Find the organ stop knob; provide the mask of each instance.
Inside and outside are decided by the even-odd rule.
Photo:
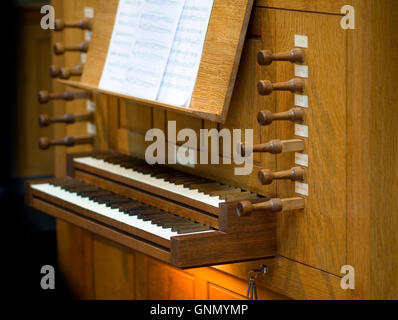
[[[257,58],[259,64],[262,65],[268,65],[272,64],[273,61],[288,61],[292,63],[296,63],[300,64],[304,62],[305,57],[305,53],[303,49],[293,49],[288,52],[276,54],[274,54],[269,50],[263,50],[259,51]]]
[[[90,144],[94,144],[94,137],[92,136],[78,137],[67,136],[61,139],[50,140],[46,137],[44,137],[40,138],[39,143],[39,148],[43,150],[46,150],[52,146],[65,146],[70,147],[75,145]]]
[[[62,31],[66,28],[79,28],[83,30],[92,30],[92,24],[91,20],[87,19],[83,19],[79,21],[69,22],[64,22],[63,20],[57,19],[55,21],[55,27],[54,31]]]
[[[293,122],[293,123],[298,122],[304,122],[305,112],[303,109],[299,108],[293,108],[286,112],[274,113],[268,110],[263,110],[258,113],[258,115],[257,119],[259,124],[265,126],[272,124],[273,121],[278,121],[285,120]]]
[[[303,151],[305,147],[304,141],[299,139],[294,139],[290,140],[272,140],[267,143],[250,146],[251,145],[246,145],[242,143],[238,145],[238,155],[239,153],[243,156],[250,156],[254,152],[268,153],[275,154],[279,154],[285,152],[290,152]]]
[[[89,45],[89,44],[88,40],[77,45],[74,45],[66,46],[62,43],[59,42],[55,43],[53,48],[56,55],[61,55],[65,53],[66,52],[82,52],[84,53],[88,51]]]
[[[84,66],[82,65],[78,65],[71,67],[67,67],[59,68],[61,67],[51,66],[50,69],[50,77],[55,78],[60,77],[58,78],[64,79],[68,79],[72,76],[81,76],[83,71]]]
[[[92,97],[92,93],[88,91],[79,90],[73,91],[65,91],[61,93],[55,93],[49,94],[49,92],[44,90],[38,93],[38,99],[39,103],[43,104],[48,102],[51,100],[60,100],[71,101],[77,99],[91,99]]]
[[[258,178],[261,184],[263,185],[267,185],[271,184],[274,180],[284,180],[299,181],[303,181],[305,176],[305,172],[303,168],[299,167],[295,167],[288,170],[276,172],[272,172],[271,170],[265,169],[261,170],[258,174]]]
[[[289,81],[285,82],[273,83],[271,81],[267,80],[262,80],[258,82],[257,88],[260,95],[268,95],[272,93],[274,91],[289,91],[293,93],[301,93],[303,92],[305,87],[305,83],[303,79],[294,78]]]
[[[261,211],[266,212],[277,212],[297,210],[305,208],[305,198],[296,197],[294,198],[289,198],[285,199],[275,198],[268,201],[262,203],[258,203],[254,204],[249,201],[242,201],[238,203],[237,208],[237,214],[242,217],[246,216],[250,216],[252,213]]]
[[[46,127],[53,123],[59,123],[72,124],[76,122],[85,122],[83,121],[92,122],[93,120],[93,113],[88,113],[84,114],[67,114],[60,116],[53,117],[49,117],[49,116],[44,114],[39,116],[39,126],[42,127]]]

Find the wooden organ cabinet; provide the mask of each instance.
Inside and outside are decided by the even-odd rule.
[[[138,201],[145,204],[144,212],[159,213],[161,208],[180,221],[186,230],[202,232],[161,237],[106,218],[98,218],[86,209],[78,208],[32,187],[40,182],[34,181],[27,184],[26,199],[29,204],[57,218],[57,234],[60,269],[75,297],[86,299],[245,299],[249,272],[266,266],[269,272],[256,278],[259,299],[398,299],[398,213],[397,130],[398,116],[396,111],[398,70],[396,40],[398,4],[394,1],[350,0],[271,0],[214,2],[218,9],[231,16],[231,25],[222,25],[226,37],[233,37],[233,14],[242,18],[243,36],[238,43],[238,68],[227,114],[212,117],[207,114],[181,112],[103,92],[87,85],[75,85],[88,80],[99,66],[88,65],[87,57],[104,54],[98,44],[99,39],[106,41],[106,32],[94,36],[101,23],[96,24],[102,5],[114,6],[117,1],[85,0],[53,0],[57,21],[52,36],[54,51],[51,76],[62,79],[53,81],[53,92],[42,91],[38,97],[42,103],[52,102],[55,117],[40,116],[40,125],[53,125],[55,140],[42,138],[39,145],[44,149],[55,146],[56,179],[51,187],[69,191],[114,193],[115,208]],[[150,170],[142,161],[146,150],[145,133],[152,128],[167,129],[167,121],[176,121],[178,129],[254,129],[254,146],[246,146],[246,152],[254,153],[254,170],[249,176],[234,176],[234,164],[155,167],[151,179],[174,176],[172,182],[190,186],[198,180],[198,189],[227,200],[220,204],[162,188],[155,183],[151,186],[117,171],[117,164],[147,175]],[[355,10],[355,30],[343,29],[341,7],[351,5]],[[342,289],[341,284],[346,265],[355,269],[355,289]],[[213,55],[222,69],[224,50]],[[211,101],[212,82],[207,84],[209,91],[201,94]],[[237,2],[244,9],[239,16],[233,9]],[[105,167],[96,167],[95,163],[103,163]],[[239,43],[244,47],[239,56]],[[230,21],[220,19],[220,25]],[[75,180],[65,180],[67,175]]]

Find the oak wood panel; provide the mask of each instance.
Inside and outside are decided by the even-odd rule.
[[[211,284],[226,289],[235,293],[240,296],[246,296],[248,287],[248,270],[242,277],[238,277],[232,272],[228,271],[228,273],[223,271],[220,266],[215,267],[207,268],[196,268],[185,270],[185,271],[194,276],[197,282],[204,282],[204,287],[201,286],[201,290],[206,290],[208,296],[205,298],[209,300],[210,296],[208,290],[208,286]],[[256,283],[257,286],[258,298],[262,300],[284,300],[288,299],[287,297],[277,293],[269,290],[260,283]],[[221,267],[227,268],[231,265],[225,265]]]
[[[95,236],[93,240],[93,260],[95,291],[95,299],[100,300],[118,300],[135,299],[135,257],[133,251],[129,251],[111,242]]]
[[[140,105],[133,102],[120,99],[120,127],[128,129],[145,135],[146,131],[153,126],[152,113],[152,109],[145,106]]]
[[[194,277],[193,277],[185,272],[168,266],[153,259],[148,259],[147,268],[148,284],[147,282],[148,299],[159,300],[192,300],[195,298],[194,291]]]
[[[341,28],[339,16],[278,10],[274,10],[276,15],[276,39],[275,52],[284,52],[294,48],[294,34],[307,35],[310,49],[306,49],[306,62],[309,67],[309,77],[306,81],[306,89],[304,94],[308,96],[310,106],[306,110],[306,124],[309,128],[309,139],[295,136],[294,126],[291,122],[283,121],[273,124],[277,129],[277,139],[287,139],[298,138],[305,141],[309,162],[309,166],[306,170],[306,182],[310,185],[305,210],[282,213],[279,217],[278,242],[278,251],[280,255],[334,274],[339,275],[341,267],[346,264],[346,154],[347,150],[346,129],[346,31]],[[277,92],[277,112],[288,111],[294,104],[294,95],[289,92]],[[277,63],[277,81],[282,82],[294,78],[294,65],[288,62]],[[276,182],[278,197],[285,198],[295,195],[295,184],[289,181],[280,180]],[[277,171],[287,170],[295,166],[294,152],[277,155]]]
[[[177,237],[172,237],[171,242],[172,260],[172,264],[181,268],[186,268],[190,266],[203,266],[236,261],[236,256],[241,260],[250,260],[274,256],[276,253],[276,236],[275,227],[270,224],[268,228],[261,231],[244,232],[228,234],[218,231],[192,235],[181,235]]]
[[[195,118],[182,114],[177,113],[175,112],[167,111],[166,114],[166,124],[171,121],[175,121],[176,123],[176,129],[177,135],[180,130],[188,128],[194,130],[198,138],[201,137],[200,129],[204,129],[203,121],[205,120],[201,119]],[[178,145],[182,145],[186,143],[186,141],[176,141],[177,146]],[[167,141],[171,141],[169,136],[167,127],[166,126]],[[197,143],[197,150],[201,147],[199,143]]]
[[[348,34],[348,67],[350,71],[347,75],[348,79],[348,116],[347,120],[348,134],[348,186],[347,190],[348,208],[347,230],[348,234],[348,253],[347,262],[355,268],[356,282],[356,299],[398,299],[398,237],[397,233],[398,223],[398,201],[397,197],[398,187],[397,165],[398,161],[398,115],[395,108],[398,95],[396,88],[398,64],[396,57],[398,53],[396,32],[398,25],[396,14],[398,10],[398,2],[383,0],[381,1],[353,1],[357,17],[357,30]],[[360,52],[361,59],[357,59]]]
[[[210,283],[208,283],[208,296],[209,300],[247,300],[247,298],[243,296],[237,294],[232,291]]]
[[[108,97],[104,95],[94,95],[94,99],[96,108],[95,115],[95,120],[96,130],[97,130],[94,148],[96,150],[109,150],[109,127]]]
[[[41,29],[38,23],[42,16],[40,13],[39,6],[35,5],[34,7],[22,6],[19,10],[19,17],[20,29],[18,39],[19,49],[17,75],[19,85],[16,90],[16,128],[15,132],[16,154],[15,174],[20,177],[41,176],[48,175],[52,173],[54,169],[54,149],[47,152],[42,152],[38,147],[39,138],[45,136],[53,138],[53,128],[39,128],[37,121],[40,114],[44,114],[53,115],[53,109],[51,104],[44,105],[40,105],[37,100],[37,91],[44,89],[51,90],[51,82],[47,73],[42,70],[47,70],[50,66],[51,55],[50,51],[51,45],[51,34],[46,30]]]
[[[92,255],[92,234],[84,230],[57,218],[56,226],[58,263],[60,269],[59,271],[65,282],[68,289],[74,298],[79,299],[94,299],[94,287],[92,263],[93,258]]]
[[[216,269],[237,277],[241,279],[248,279],[248,271],[258,269],[263,265],[268,266],[268,273],[264,276],[258,276],[256,282],[258,287],[266,288],[274,292],[288,297],[293,299],[304,300],[348,300],[353,298],[353,292],[350,290],[343,290],[340,285],[341,278],[315,268],[278,256],[278,257],[250,262],[232,264],[228,265],[215,266]]]
[[[332,0],[334,1],[326,0],[256,0],[255,5],[256,6],[275,8],[304,11],[324,13],[341,14],[341,9],[344,5],[348,5],[352,4],[353,0]]]

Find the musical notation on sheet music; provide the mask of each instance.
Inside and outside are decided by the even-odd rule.
[[[179,106],[189,106],[198,72],[208,25],[214,0],[171,0],[167,1],[153,0],[120,0],[117,13],[113,32],[99,87],[105,90]]]
[[[119,3],[116,15],[114,27],[109,47],[108,52],[99,86],[100,88],[116,92],[123,93],[123,86],[125,79],[126,66],[129,61],[130,52],[133,44],[133,42],[140,19],[141,13],[141,9],[145,2],[145,0],[120,0]]]
[[[188,107],[190,104],[191,96],[194,89],[202,55],[203,48],[214,0],[186,0],[174,41],[158,97],[158,101],[175,105]]]

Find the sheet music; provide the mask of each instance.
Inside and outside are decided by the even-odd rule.
[[[185,2],[185,0],[147,0],[142,10],[139,24],[137,29],[135,42],[130,53],[130,60],[128,66],[124,91],[134,96],[151,100],[156,100],[163,77],[175,36],[177,28]]]
[[[214,0],[186,0],[185,4],[177,30],[173,45],[159,92],[157,100],[161,102],[179,106],[189,107],[197,76],[201,60],[203,48]]]
[[[102,89],[121,93],[125,93],[123,89],[125,81],[126,69],[136,34],[136,30],[140,21],[142,7],[146,1],[144,0],[120,0],[116,14],[115,23],[109,47],[107,56],[99,86]]]
[[[102,89],[132,96],[179,106],[189,107],[198,72],[208,25],[214,0],[120,0],[107,56],[99,86]]]

